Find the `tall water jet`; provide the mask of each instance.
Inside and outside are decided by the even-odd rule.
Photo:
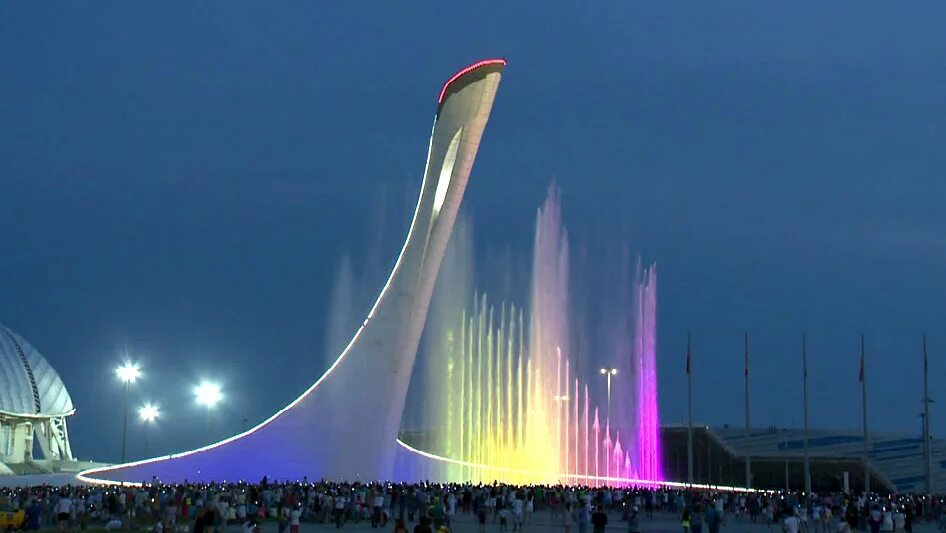
[[[662,463],[659,435],[659,417],[657,399],[656,334],[656,298],[657,282],[655,265],[643,269],[639,264],[636,273],[637,283],[635,345],[632,362],[637,376],[637,389],[638,451],[639,455],[637,463],[639,475],[647,480],[663,480]]]
[[[537,398],[542,412],[556,412],[556,404],[561,403],[561,351],[570,352],[568,309],[569,261],[567,232],[562,224],[560,194],[558,187],[554,184],[549,187],[545,203],[537,210],[534,241],[530,296],[530,312],[529,347],[534,362],[544,380],[542,386],[550,393]],[[533,435],[534,438],[543,440],[552,448],[551,452],[559,458],[558,471],[562,471],[565,462],[561,452],[563,447],[561,433],[557,431],[555,435]],[[551,428],[556,428],[562,419],[558,416]]]
[[[470,296],[468,268],[451,265],[449,252],[439,290],[455,290],[448,298],[434,298],[439,331],[427,335],[433,363],[425,403],[437,404],[425,410],[429,431],[424,450],[446,458],[445,467],[431,475],[458,481],[490,482],[494,480],[535,483],[638,484],[662,480],[656,393],[656,268],[639,266],[608,299],[620,303],[620,312],[608,313],[615,325],[602,344],[615,350],[604,356],[623,370],[611,376],[620,390],[614,410],[595,401],[589,389],[589,379],[601,387],[599,372],[583,375],[580,362],[570,351],[569,295],[568,238],[562,223],[558,189],[552,186],[542,207],[537,211],[528,313],[511,302],[490,302],[485,292]],[[611,415],[601,420],[599,410],[604,406]],[[467,295],[466,306],[459,302],[458,294]],[[454,310],[436,307],[446,301]],[[603,401],[601,391],[594,396]]]

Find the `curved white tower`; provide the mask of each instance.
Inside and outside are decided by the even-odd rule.
[[[363,323],[336,361],[305,393],[282,410],[249,431],[194,451],[83,472],[79,478],[89,482],[140,482],[156,478],[166,482],[217,480],[302,479],[389,479],[393,473],[396,440],[412,368],[438,272],[493,103],[505,61],[497,59],[478,62],[458,72],[445,83],[440,93],[423,182],[411,226],[394,268]]]

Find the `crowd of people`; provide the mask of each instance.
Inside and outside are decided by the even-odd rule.
[[[302,523],[312,523],[340,529],[349,523],[368,522],[372,528],[390,528],[399,533],[448,533],[459,517],[476,524],[479,531],[521,531],[535,521],[539,512],[544,525],[560,526],[565,533],[601,533],[617,525],[629,533],[641,533],[650,520],[678,521],[684,533],[717,533],[726,522],[758,523],[789,533],[911,532],[916,521],[932,522],[946,533],[946,499],[913,495],[859,495],[840,493],[805,496],[786,492],[733,493],[652,488],[614,488],[567,486],[532,486],[419,483],[414,484],[321,482],[272,483],[264,479],[261,483],[167,484],[154,483],[140,487],[46,486],[0,489],[0,506],[26,511],[25,529],[36,530],[48,527],[72,531],[91,528],[151,530],[155,533],[221,533],[227,525],[242,526],[244,533],[259,533],[262,527],[281,533],[298,533]]]

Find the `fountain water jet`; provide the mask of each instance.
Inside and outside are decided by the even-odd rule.
[[[449,361],[446,373],[429,387],[428,401],[440,404],[439,416],[427,422],[430,427],[442,428],[448,435],[436,435],[424,450],[458,462],[443,472],[449,480],[481,482],[493,481],[543,483],[627,484],[662,480],[656,378],[656,268],[637,266],[633,279],[634,293],[623,301],[632,320],[626,324],[634,338],[616,344],[622,368],[628,368],[613,378],[626,393],[616,398],[630,400],[603,422],[577,360],[570,349],[568,236],[561,222],[560,194],[553,185],[543,206],[537,210],[529,313],[508,302],[491,303],[484,292],[473,296],[470,310],[446,313],[454,322],[447,324],[433,356]],[[438,284],[438,288],[449,289],[450,283]]]

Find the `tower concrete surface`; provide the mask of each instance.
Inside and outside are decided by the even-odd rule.
[[[391,479],[398,450],[397,438],[409,382],[438,271],[453,227],[505,65],[502,59],[480,61],[459,71],[446,82],[440,92],[422,185],[410,228],[396,262],[375,303],[345,349],[323,375],[293,402],[252,429],[199,449],[146,460],[89,470],[78,475],[80,480],[93,483],[140,482],[156,478],[162,482],[242,480],[322,478],[356,480]]]

